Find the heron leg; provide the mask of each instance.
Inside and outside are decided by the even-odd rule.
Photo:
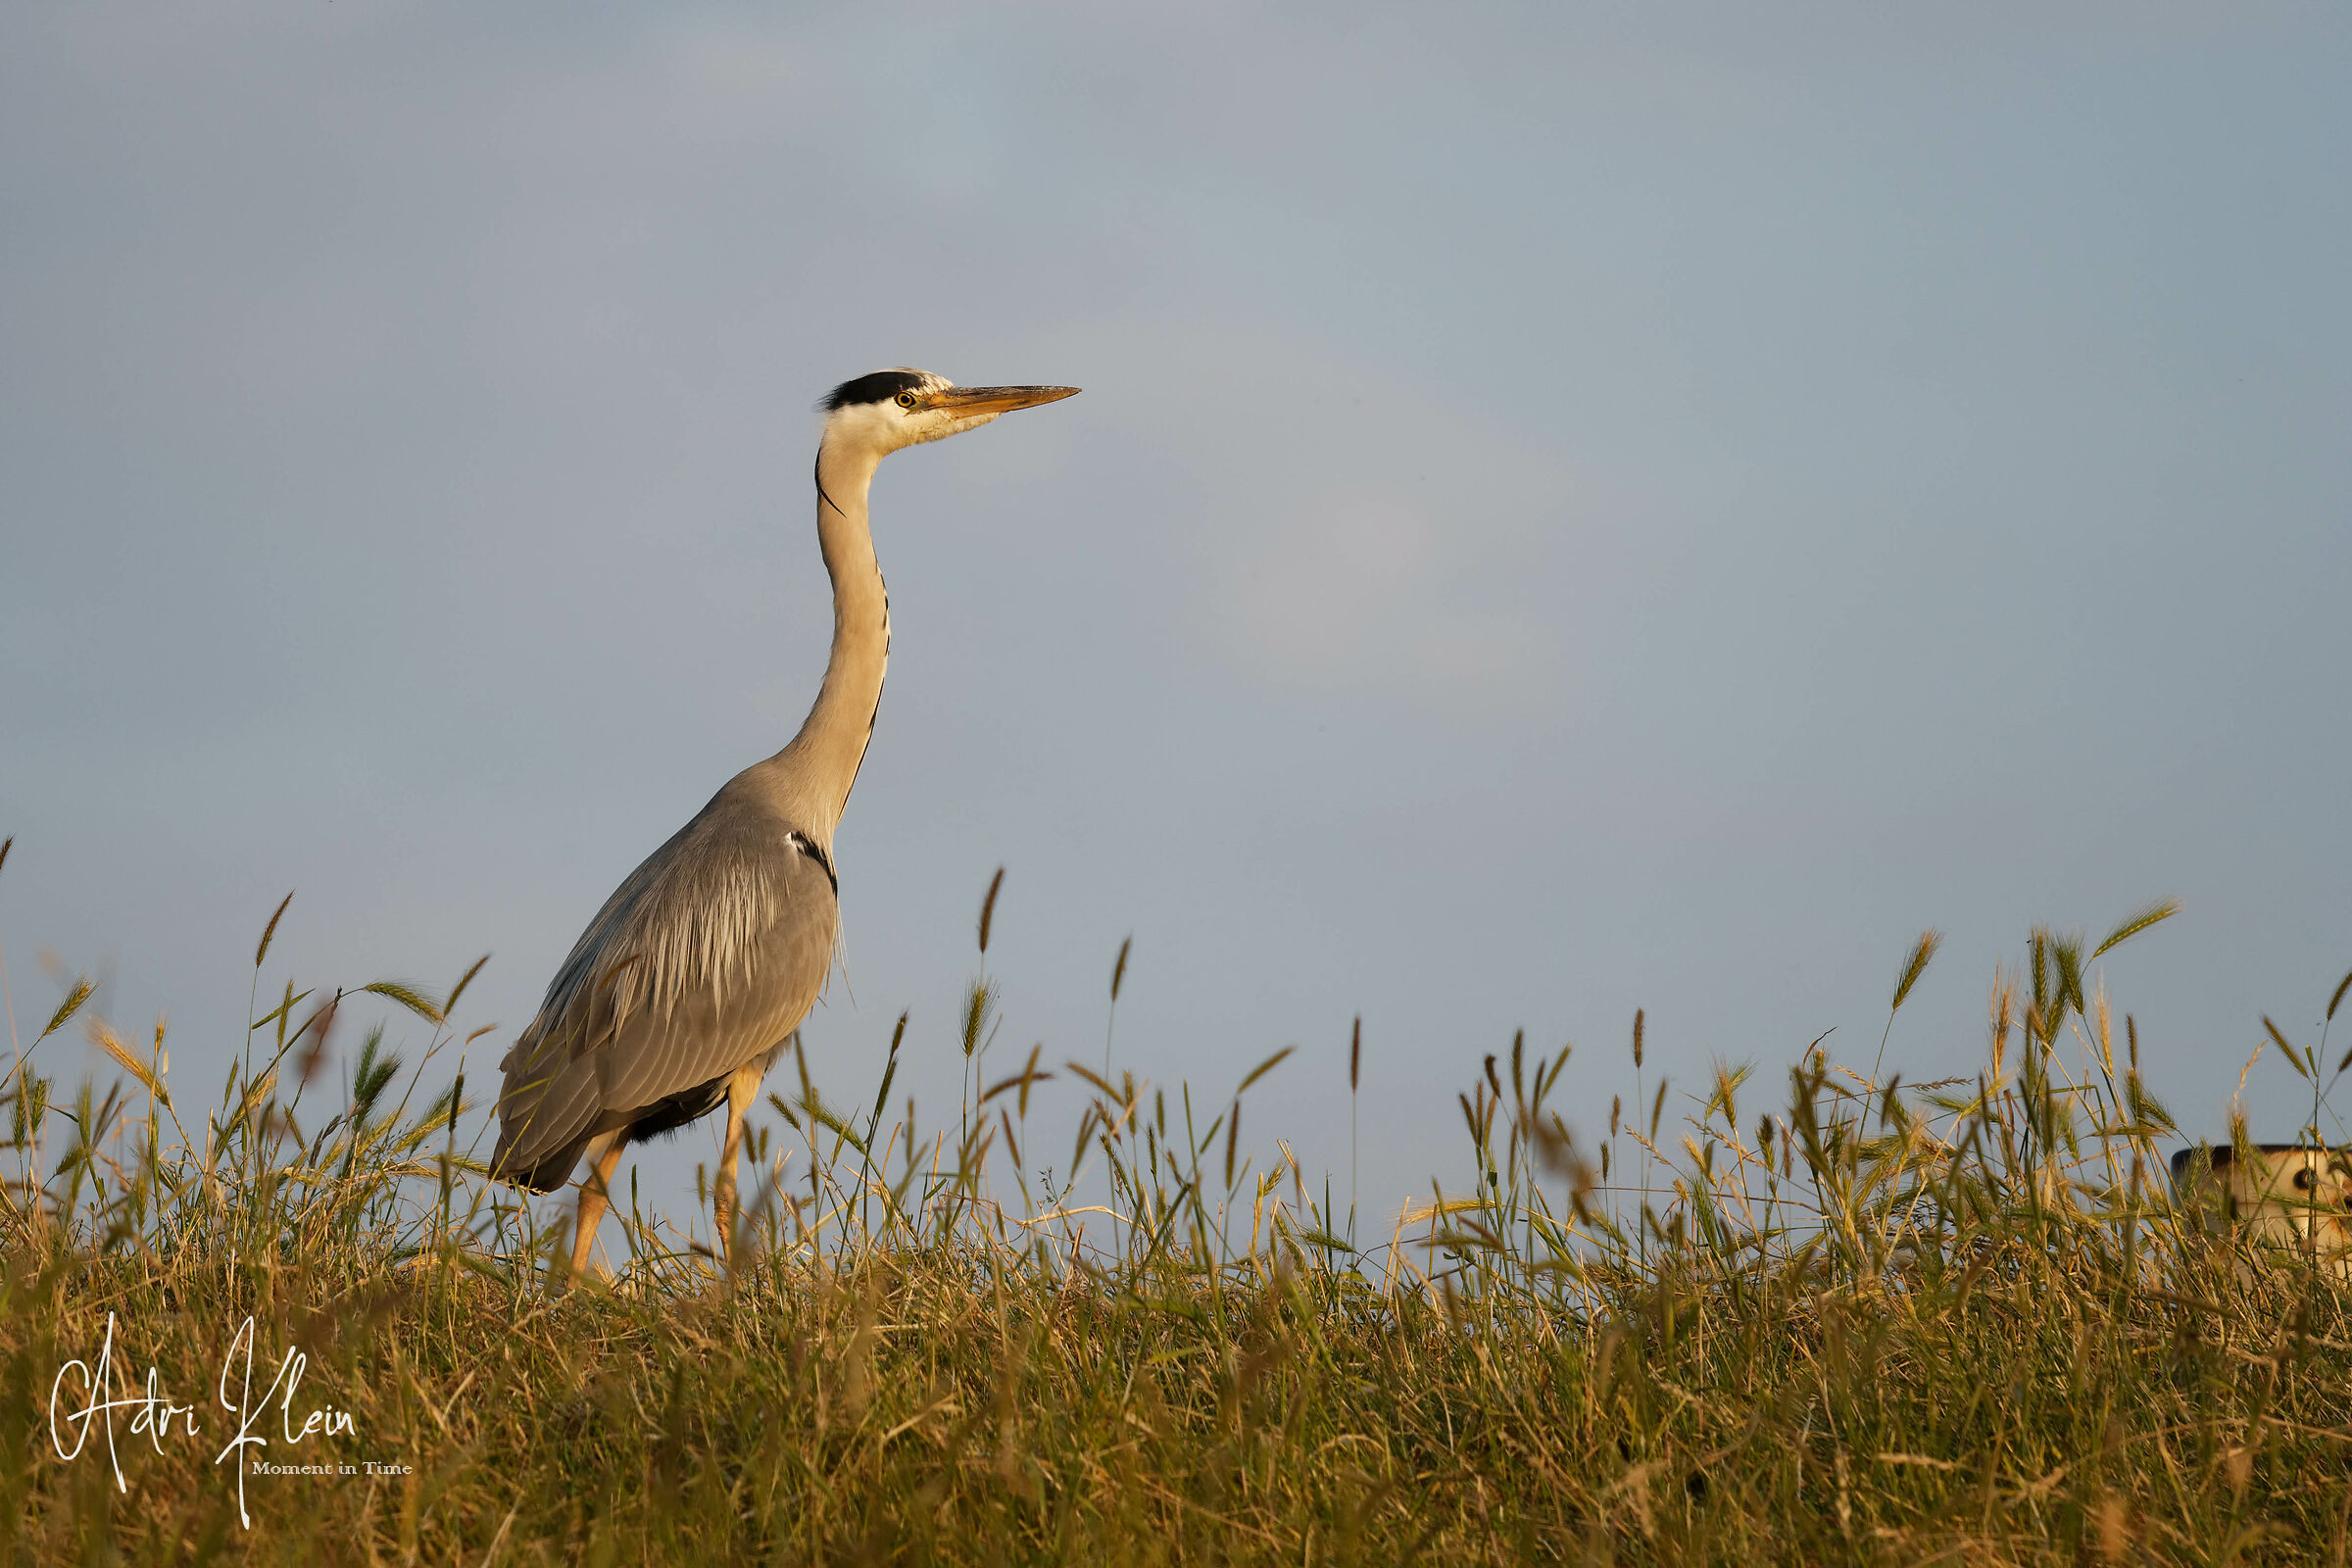
[[[581,1181],[570,1272],[576,1277],[585,1271],[610,1197],[610,1182],[627,1140],[626,1130],[617,1130],[599,1140],[601,1147],[594,1155],[591,1174]]]
[[[763,1074],[763,1064],[752,1064],[738,1070],[729,1079],[727,1090],[728,1118],[723,1147],[713,1186],[713,1199],[717,1240],[722,1257],[732,1260],[737,1203],[737,1173],[747,1112],[755,1102]]]

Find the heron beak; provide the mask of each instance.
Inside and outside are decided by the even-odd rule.
[[[951,387],[931,394],[928,403],[930,407],[948,412],[957,418],[993,416],[1061,400],[1077,394],[1082,389],[1062,386],[1001,386],[997,387]]]

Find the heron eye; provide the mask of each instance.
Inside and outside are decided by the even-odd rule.
[[[915,393],[910,390],[898,394],[895,401],[901,408],[911,411],[915,408],[918,400]]]

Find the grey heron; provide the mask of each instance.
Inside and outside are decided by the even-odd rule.
[[[838,917],[834,835],[871,735],[886,666],[890,630],[887,596],[868,527],[867,493],[881,460],[897,450],[974,429],[1006,413],[1069,397],[1079,389],[1054,386],[959,387],[930,372],[898,368],[845,381],[819,404],[825,416],[814,469],[819,549],[833,587],[834,627],[827,666],[814,703],[800,730],[780,751],[735,774],[688,823],[641,863],[609,898],[557,972],[536,1014],[505,1056],[492,1174],[531,1193],[562,1187],[586,1152],[572,1250],[573,1273],[586,1268],[619,1156],[628,1143],[676,1130],[725,1104],[728,1118],[712,1195],[718,1246],[731,1248],[744,1119],[762,1079],[824,988],[837,947]]]

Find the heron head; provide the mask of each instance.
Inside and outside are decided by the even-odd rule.
[[[986,424],[1002,414],[1074,396],[1079,388],[1058,386],[960,387],[929,371],[903,368],[874,371],[841,384],[819,406],[826,416],[825,441],[864,446],[884,455],[911,445],[941,439]]]

